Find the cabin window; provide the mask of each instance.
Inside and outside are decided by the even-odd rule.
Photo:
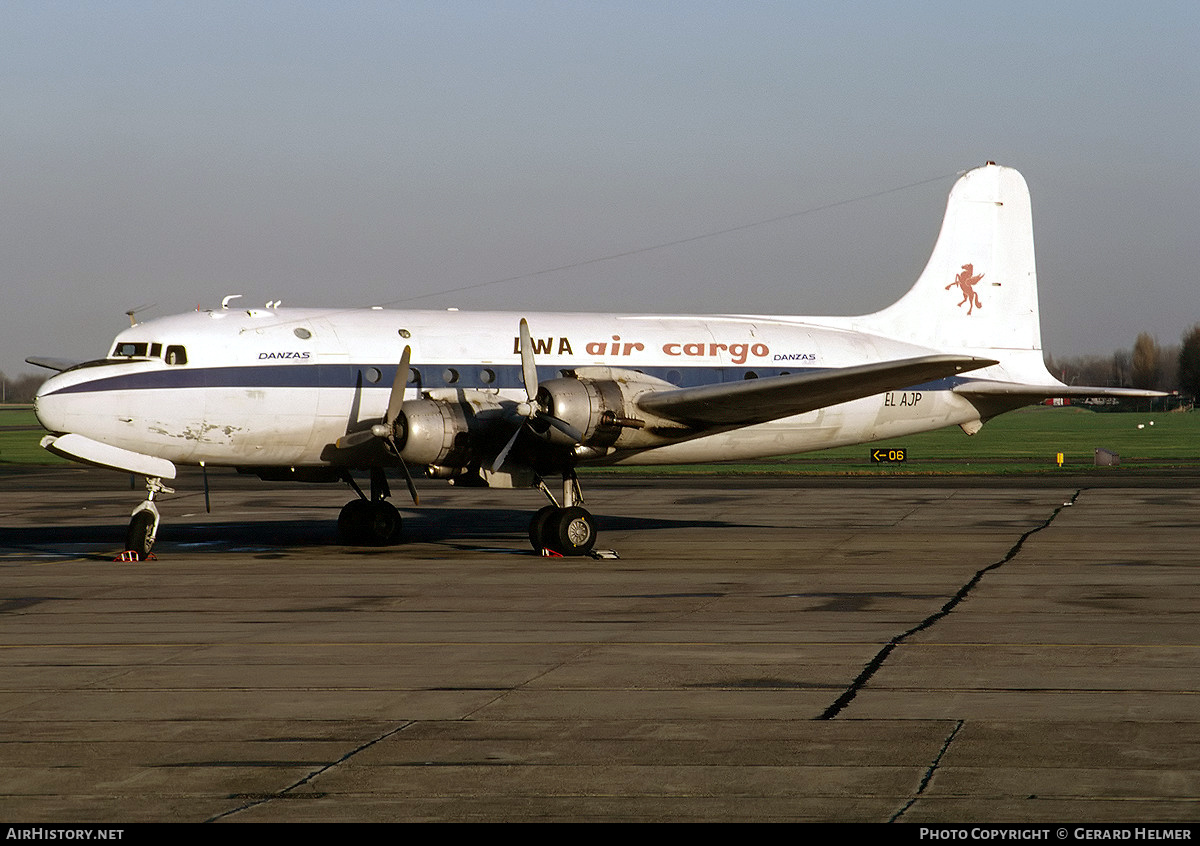
[[[459,378],[459,374],[457,370],[453,368],[447,368],[442,372],[442,377],[445,384],[454,384],[458,382]]]
[[[493,370],[485,368],[479,372],[479,379],[484,384],[490,384],[494,382],[496,378],[496,374]]]
[[[364,372],[367,381],[374,384],[380,382],[382,378],[382,373],[378,368],[372,367],[368,367]]]
[[[164,359],[168,365],[183,365],[187,363],[187,356],[185,348],[179,345],[171,345],[166,348]]]

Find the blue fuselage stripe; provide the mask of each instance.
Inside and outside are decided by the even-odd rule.
[[[294,365],[254,365],[205,368],[173,367],[101,377],[56,389],[46,395],[118,391],[211,388],[391,388],[397,364],[331,364],[311,363]],[[412,364],[411,369],[418,375],[408,385],[424,389],[447,388],[476,389],[521,389],[523,384],[520,365],[441,364],[429,365]],[[821,368],[679,367],[637,367],[638,372],[666,381],[681,388],[825,370]],[[959,376],[909,387],[924,390],[947,390],[960,380]],[[562,368],[543,366],[538,368],[539,382],[559,377]]]
[[[206,388],[353,388],[357,386],[390,388],[397,368],[396,364],[316,364],[297,365],[257,365],[203,368],[169,368],[105,376],[57,389],[53,394],[130,390]],[[411,367],[419,376],[408,384],[429,388],[519,389],[523,385],[520,365],[470,364],[422,365],[414,363]],[[801,372],[815,369],[759,369],[708,367],[648,367],[639,371],[683,387],[750,378],[749,373],[762,377]],[[544,366],[538,368],[539,381],[560,377],[560,368]]]

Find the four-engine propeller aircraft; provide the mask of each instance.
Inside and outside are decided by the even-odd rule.
[[[585,464],[638,465],[698,462],[788,454],[900,436],[954,424],[973,435],[991,416],[1053,396],[1147,395],[1140,391],[1062,385],[1043,365],[1029,193],[1019,172],[990,163],[961,175],[950,193],[944,222],[928,265],[906,296],[880,312],[858,317],[719,316],[302,309],[222,307],[139,323],[119,333],[107,357],[70,366],[52,358],[28,360],[59,371],[37,393],[36,415],[50,433],[41,445],[62,457],[146,476],[148,495],[132,515],[126,546],[144,557],[154,542],[160,519],[154,500],[180,464],[235,467],[269,480],[345,481],[358,493],[338,517],[339,532],[348,543],[389,543],[399,539],[401,524],[384,471],[399,471],[416,501],[413,472],[459,484],[542,488],[550,501],[529,524],[532,546],[571,555],[588,553],[597,539],[593,518],[585,508],[575,468]],[[370,471],[369,496],[353,481],[354,470]],[[561,478],[561,497],[547,482]]]

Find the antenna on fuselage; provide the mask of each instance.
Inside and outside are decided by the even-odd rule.
[[[229,302],[234,299],[240,298],[244,295],[240,294],[234,294],[232,295],[228,295],[222,299],[221,306],[222,310],[227,310]]]
[[[135,316],[138,312],[154,307],[155,303],[147,304],[129,309],[125,313],[129,318],[131,327],[138,325]]]

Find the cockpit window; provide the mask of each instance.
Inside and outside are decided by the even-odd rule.
[[[122,359],[157,358],[162,357],[168,365],[182,365],[187,363],[187,356],[185,347],[181,345],[167,345],[164,355],[162,343],[134,342],[117,342],[110,356],[109,361],[113,359]]]
[[[132,342],[121,342],[116,345],[113,352],[113,357],[146,357],[148,347],[147,343],[141,342],[136,343]]]

